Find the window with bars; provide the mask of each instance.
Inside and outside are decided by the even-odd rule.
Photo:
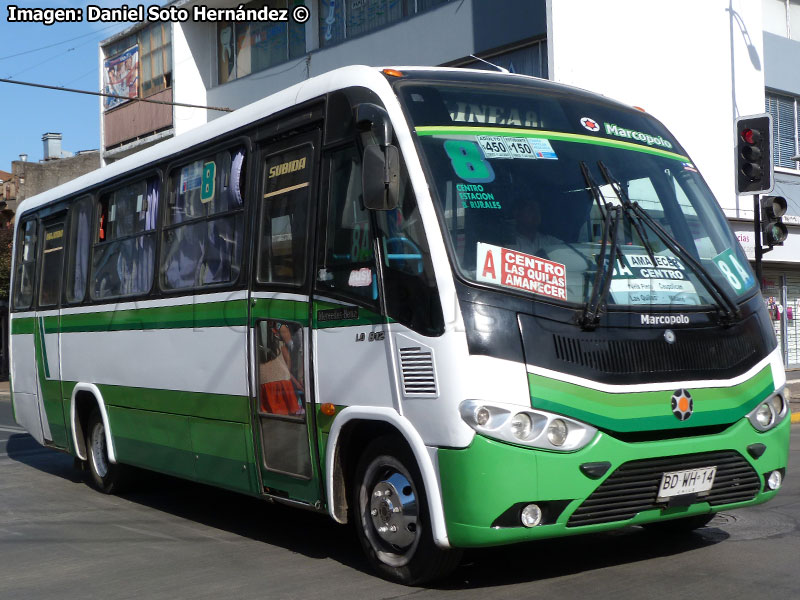
[[[791,158],[800,154],[800,146],[797,141],[800,134],[800,122],[798,118],[799,98],[767,92],[765,96],[765,109],[772,117],[772,138],[774,166],[800,170],[800,164]]]

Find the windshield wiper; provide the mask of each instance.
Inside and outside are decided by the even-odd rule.
[[[739,307],[724,288],[714,280],[705,267],[685,248],[676,240],[636,202],[631,202],[626,191],[622,186],[619,181],[614,178],[601,160],[597,162],[606,180],[619,197],[624,209],[631,213],[650,228],[672,253],[681,258],[690,265],[705,287],[714,298],[718,310],[722,311],[725,318],[729,320],[740,315]],[[657,267],[652,251],[648,249],[654,268]]]
[[[612,176],[602,161],[598,161],[598,166],[604,178],[619,200],[625,213],[629,218],[641,241],[651,261],[653,268],[657,268],[656,257],[646,233],[642,227],[637,213],[632,210],[632,204],[627,193],[622,187],[620,183]]]
[[[580,166],[586,184],[600,211],[604,216],[604,221],[601,248],[597,260],[597,266],[590,295],[584,307],[583,313],[577,321],[583,330],[592,330],[598,325],[600,313],[605,306],[611,283],[613,277],[614,261],[619,254],[618,242],[619,238],[620,207],[606,203],[601,190],[593,180],[585,163],[581,161]],[[607,260],[606,252],[610,244]]]
[[[580,168],[584,179],[587,185],[587,190],[589,191],[590,195],[596,203],[601,216],[607,216],[607,211],[604,207],[606,203],[602,192],[593,179],[585,162],[580,160]]]

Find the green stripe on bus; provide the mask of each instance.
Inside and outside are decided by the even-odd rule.
[[[64,333],[136,330],[243,326],[247,325],[247,301],[242,299],[232,301],[120,310],[62,315],[60,331]]]
[[[228,488],[251,493],[256,492],[255,467],[251,445],[247,439],[251,437],[249,425],[109,406],[108,411],[110,428],[118,461]]]
[[[251,309],[251,325],[255,325],[255,321],[261,319],[272,319],[286,321],[297,322],[304,326],[308,326],[309,318],[309,306],[307,301],[296,301],[266,298],[253,298]]]
[[[122,386],[103,384],[98,385],[106,405],[183,416],[190,416],[242,423],[250,423],[250,400],[248,396],[231,395]]]
[[[94,312],[74,314],[62,314],[60,318],[56,316],[42,318],[45,333],[111,332],[116,331],[216,327],[239,327],[247,325],[247,300],[241,299],[232,301]],[[314,305],[314,327],[327,328],[386,323],[385,318],[378,313],[362,307],[346,306],[317,300]],[[308,327],[308,302],[265,298],[254,298],[250,317],[251,325],[258,319],[269,318],[296,322]],[[358,309],[358,319],[335,320],[318,322],[317,311],[341,308]],[[36,317],[12,319],[11,334],[33,334],[37,328]]]
[[[689,162],[689,158],[683,155],[647,146],[605,138],[562,132],[513,128],[484,127],[468,126],[422,126],[416,128],[416,133],[421,136],[451,135],[462,135],[466,136],[481,135],[512,136],[516,137],[537,138],[560,141],[598,145],[646,153],[683,162]]]
[[[28,334],[33,334],[35,330],[36,326],[34,317],[18,317],[14,318],[12,315],[11,326],[11,335]]]
[[[672,429],[731,423],[739,419],[751,410],[774,390],[771,367],[768,365],[750,379],[732,387],[703,388],[693,389],[688,385],[694,404],[694,412],[688,420],[681,422],[672,414],[671,401],[672,391],[667,390],[650,392],[608,393],[534,374],[529,374],[529,383],[533,407],[575,418],[601,428],[622,432],[642,430]]]
[[[41,360],[43,367],[45,380],[50,378],[50,374],[45,341],[44,318],[39,316],[38,323],[38,335],[35,339],[35,345],[38,353],[39,349],[41,349]]]
[[[56,316],[40,318],[43,322],[39,325],[48,333],[104,332],[115,331],[214,327],[239,327],[247,325],[247,300],[242,299],[230,301],[107,311],[72,314],[63,314],[60,318]],[[308,326],[308,302],[263,298],[256,298],[253,305],[252,318],[270,318],[294,321]],[[37,328],[36,317],[12,319],[12,334],[33,334]]]
[[[359,326],[364,325],[377,325],[386,323],[387,319],[380,314],[360,306],[350,305],[342,305],[324,301],[314,301],[313,326],[318,329]],[[351,319],[335,319],[323,321],[318,321],[319,311],[333,310],[346,309],[358,311],[358,317]],[[390,318],[388,322],[393,322]]]

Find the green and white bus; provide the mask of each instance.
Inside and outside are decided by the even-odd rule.
[[[578,89],[530,77],[476,70],[352,66],[318,76],[21,203],[16,222],[11,311],[11,371],[15,420],[42,444],[68,452],[86,465],[95,486],[107,494],[119,489],[130,466],[157,471],[316,511],[355,526],[368,559],[381,576],[410,585],[441,576],[458,564],[459,550],[635,526],[689,530],[705,525],[716,511],[757,504],[775,497],[786,471],[790,429],[781,356],[754,275],[720,208],[690,158],[664,126],[645,112]]]

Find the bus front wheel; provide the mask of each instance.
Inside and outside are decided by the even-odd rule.
[[[99,410],[95,408],[89,417],[86,438],[87,462],[93,487],[106,494],[112,494],[119,491],[122,478],[122,465],[113,464],[109,461],[105,430],[105,425],[100,415]]]
[[[386,579],[407,585],[415,585],[443,577],[456,567],[461,555],[459,550],[438,548],[434,543],[425,491],[417,464],[409,448],[394,437],[381,437],[370,443],[359,461],[353,487],[353,503],[359,540],[372,566]]]

